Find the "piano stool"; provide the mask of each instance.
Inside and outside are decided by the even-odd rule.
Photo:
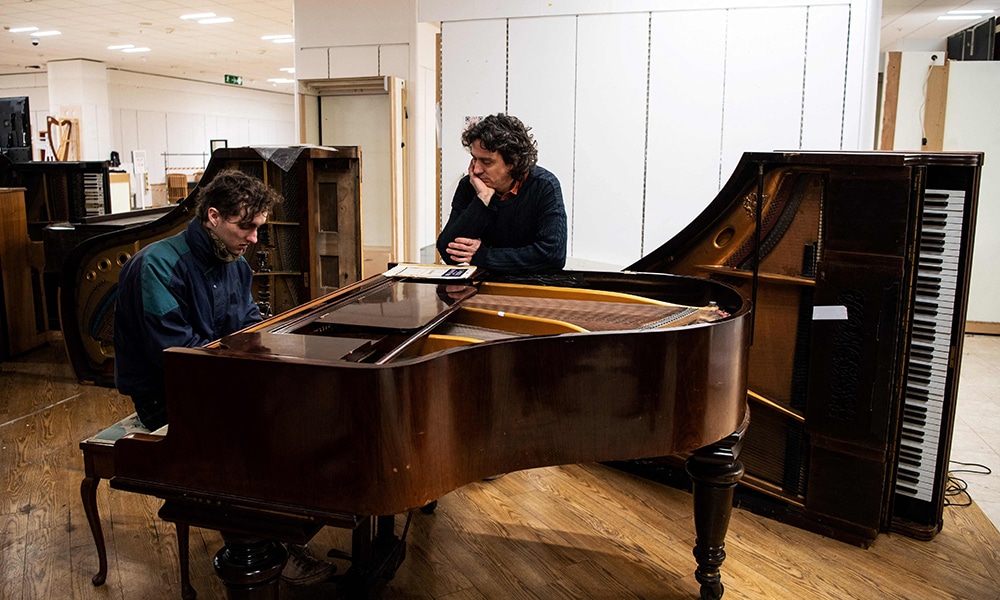
[[[99,569],[92,579],[93,586],[100,586],[105,582],[107,573],[107,553],[97,503],[97,491],[100,480],[112,478],[115,474],[114,445],[117,440],[130,433],[143,433],[155,435],[166,435],[168,425],[151,432],[143,426],[134,413],[79,443],[83,452],[85,476],[81,484],[81,495],[85,512],[93,535],[99,558]],[[193,600],[196,596],[196,591],[190,585],[188,556],[189,544],[189,525],[176,522],[182,594],[183,600]]]

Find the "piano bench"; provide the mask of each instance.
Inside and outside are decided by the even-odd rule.
[[[85,512],[93,535],[99,558],[99,569],[92,579],[93,586],[100,586],[105,582],[107,573],[107,553],[96,499],[98,486],[102,479],[110,479],[115,475],[114,452],[114,444],[117,440],[130,433],[151,433],[139,422],[138,415],[134,413],[79,443],[83,454],[85,476],[81,484],[81,495]],[[177,523],[178,553],[180,561],[180,575],[183,600],[193,600],[196,596],[196,591],[190,585],[188,562],[189,536],[189,525]],[[164,426],[151,434],[155,435],[166,435],[168,426]]]

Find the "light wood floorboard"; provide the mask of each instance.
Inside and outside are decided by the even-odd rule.
[[[406,560],[382,596],[388,599],[482,600],[487,599],[666,599],[699,597],[691,551],[694,541],[690,495],[593,463],[513,472],[494,481],[472,483],[441,498],[435,514],[414,513],[410,526]],[[175,527],[157,518],[158,500],[116,490],[102,482],[98,497],[108,550],[109,572],[105,586],[90,585],[98,560],[78,491],[84,471],[78,442],[132,411],[130,401],[113,390],[77,384],[58,341],[0,365],[0,596],[3,600],[68,599],[180,599]],[[868,550],[858,548],[736,509],[729,530],[723,576],[727,599],[957,599],[1000,600],[1000,533],[975,504],[945,508],[945,529],[929,543],[883,533]],[[202,600],[225,598],[225,590],[213,572],[212,558],[223,543],[217,532],[192,528],[190,546],[192,583]],[[318,555],[332,548],[348,549],[349,532],[324,528],[310,545]],[[282,598],[300,600],[331,597],[331,584],[302,588],[282,587]]]

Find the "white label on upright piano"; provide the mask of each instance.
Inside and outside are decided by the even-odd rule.
[[[842,305],[827,305],[825,306],[814,306],[813,313],[813,321],[830,320],[848,320],[848,314],[846,306]]]

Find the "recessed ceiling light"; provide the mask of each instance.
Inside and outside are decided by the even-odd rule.
[[[290,67],[288,68],[280,68],[279,70],[283,72],[285,72],[291,74],[295,72],[295,68],[294,67]]]
[[[132,48],[135,46],[131,44],[123,44],[121,45],[116,45],[108,46],[107,49],[110,50],[122,50]]]
[[[211,18],[198,19],[198,24],[214,24],[234,22],[234,19],[229,17],[215,17]]]
[[[959,10],[954,10],[948,11],[948,14],[953,15],[966,14],[975,15],[990,14],[994,11],[989,9],[976,10],[964,9]]]
[[[147,47],[140,47],[136,48],[128,48],[122,49],[122,52],[127,53],[133,53],[148,52],[152,50]]]
[[[261,40],[276,40],[286,38],[293,38],[292,34],[279,34],[275,35],[266,35],[261,37]]]
[[[289,83],[294,83],[295,80],[286,78],[270,78],[272,79],[267,79],[268,82],[284,84]]]
[[[947,21],[954,20],[971,20],[980,18],[981,15],[977,14],[973,15],[947,15],[939,16],[936,20],[943,20]]]
[[[14,33],[31,32],[36,31],[40,28],[36,27],[20,27],[16,28],[9,29],[9,33]]]
[[[61,35],[61,32],[56,30],[48,30],[46,31],[39,31],[32,34],[32,37],[45,37],[52,36]]]
[[[279,44],[292,43],[296,40],[292,37],[287,37],[289,38],[281,38],[273,40],[273,43]]]
[[[213,13],[209,12],[207,13],[203,13],[189,14],[179,17],[184,20],[192,20],[203,19],[217,16]]]

